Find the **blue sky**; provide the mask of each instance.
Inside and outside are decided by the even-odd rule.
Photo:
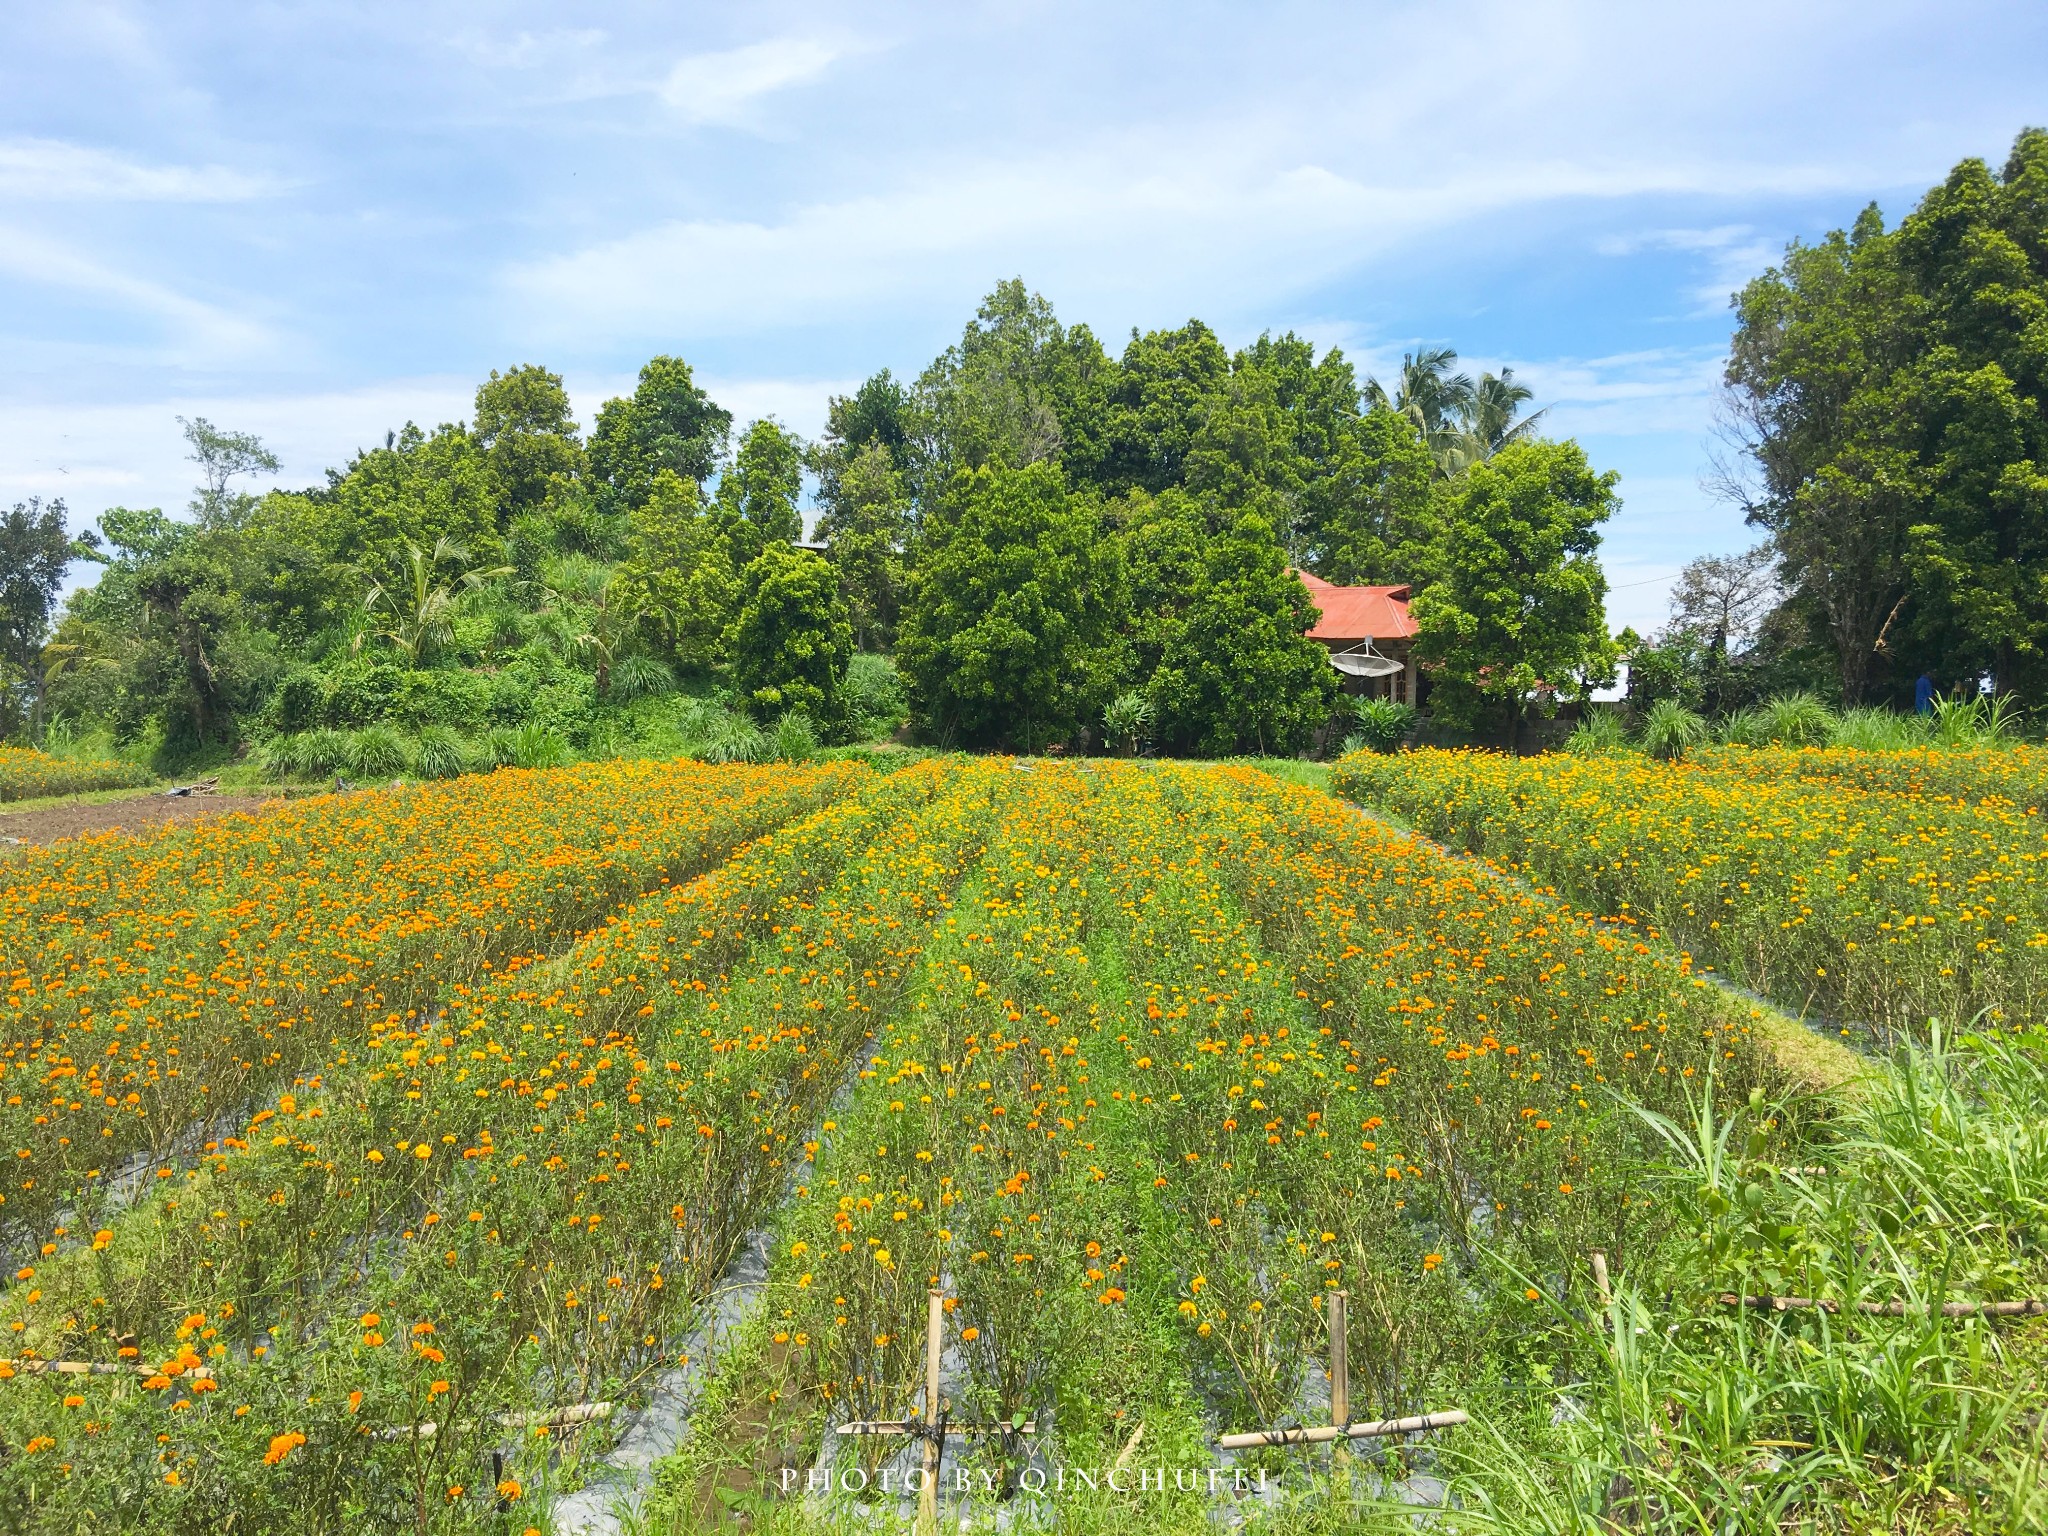
[[[1818,237],[1876,198],[1893,219],[1960,157],[2001,159],[2019,127],[2048,120],[2048,7],[2035,3],[1637,3],[723,5],[15,3],[0,14],[0,495],[63,495],[81,524],[109,504],[182,506],[190,488],[176,416],[261,433],[300,485],[402,422],[460,418],[487,369],[536,360],[565,374],[584,420],[656,351],[684,354],[732,409],[816,431],[826,398],[883,365],[912,375],[957,333],[983,291],[1015,273],[1116,347],[1129,331],[1204,317],[1232,344],[1291,327],[1385,375],[1416,343],[1453,344],[1473,366],[1512,365],[1601,466],[1621,470],[1624,509],[1607,530],[1612,622],[1657,623],[1667,576],[1686,558],[1751,542],[1737,515],[1703,491],[1730,292],[1794,237]]]

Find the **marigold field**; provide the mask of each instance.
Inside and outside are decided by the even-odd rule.
[[[0,803],[35,798],[121,788],[147,783],[152,775],[134,764],[117,761],[82,761],[58,757],[33,749],[0,745]]]
[[[1887,810],[1845,781],[1794,805],[1816,775],[1702,768],[1674,788],[1616,765],[1548,762],[1526,782],[1488,761],[1418,753],[1345,765],[1346,786],[1563,888],[1563,898],[1251,767],[936,759],[903,768],[611,764],[480,777],[37,851],[6,870],[0,1106],[13,1152],[0,1217],[15,1257],[0,1314],[0,1522],[22,1530],[542,1531],[646,1404],[691,1381],[689,1434],[630,1494],[632,1529],[876,1527],[902,1518],[894,1499],[778,1499],[779,1473],[829,1460],[872,1473],[905,1448],[830,1428],[919,1408],[928,1291],[944,1294],[951,1419],[1038,1426],[948,1444],[985,1492],[946,1516],[1078,1530],[1412,1529],[1417,1497],[1441,1530],[2040,1530],[2040,1325],[1940,1317],[1927,1301],[2041,1296],[2048,1161],[2033,976],[2037,832],[2027,807],[1918,786]],[[1061,1505],[1017,1492],[1031,1468],[1217,1464],[1215,1434],[1326,1415],[1324,1297],[1346,1291],[1354,1419],[1463,1406],[1472,1424],[1341,1466],[1323,1449],[1251,1452],[1280,1493],[1237,1504],[1171,1485]],[[1830,1008],[1886,999],[1885,1022],[1991,1006],[2003,1027],[1913,1048],[1836,1094],[1799,1090],[1774,1051],[1786,1022],[1706,978],[1661,933],[1691,934],[1687,901],[1728,948],[1693,947],[1724,967],[1772,931],[1771,965],[1844,964]],[[736,1328],[701,1333],[747,1251],[767,1259]],[[1844,1308],[1751,1316],[1720,1293],[1825,1296]]]

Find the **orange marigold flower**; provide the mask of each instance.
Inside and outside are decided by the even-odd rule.
[[[283,1462],[294,1449],[306,1443],[306,1435],[297,1431],[290,1431],[273,1436],[263,1459],[266,1465],[274,1466]]]

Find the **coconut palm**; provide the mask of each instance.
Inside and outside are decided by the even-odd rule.
[[[1452,371],[1458,353],[1446,346],[1404,355],[1395,393],[1391,398],[1377,379],[1368,377],[1365,393],[1369,406],[1388,408],[1409,419],[1442,467],[1445,454],[1458,447],[1464,419],[1474,397],[1475,385],[1468,374]]]
[[[372,637],[388,641],[403,653],[412,667],[419,667],[452,638],[453,619],[462,593],[486,586],[491,581],[510,572],[510,567],[462,570],[451,582],[437,580],[442,567],[464,563],[471,557],[467,548],[442,536],[429,556],[409,541],[404,545],[406,568],[403,582],[395,587],[380,579],[373,581],[364,601],[365,612],[375,616],[371,628],[355,635],[353,648],[359,650],[364,639]]]

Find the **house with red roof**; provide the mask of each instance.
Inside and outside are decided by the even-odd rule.
[[[1418,628],[1409,611],[1410,586],[1335,586],[1306,571],[1297,572],[1320,616],[1307,633],[1307,637],[1325,646],[1332,667],[1342,675],[1342,685],[1346,693],[1415,704],[1417,675],[1411,644]]]

